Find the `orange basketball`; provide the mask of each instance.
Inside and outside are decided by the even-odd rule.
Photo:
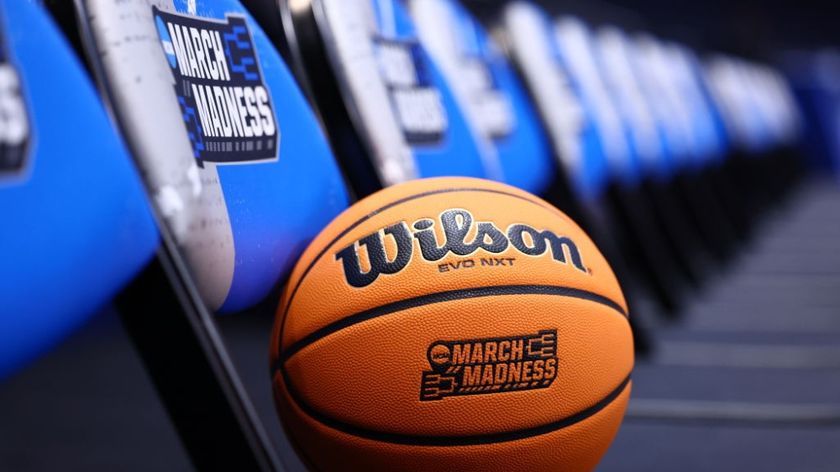
[[[482,471],[572,471],[593,469],[618,431],[630,394],[633,348],[625,301],[618,283],[607,262],[586,234],[560,211],[530,193],[502,184],[471,178],[438,178],[409,182],[375,193],[341,214],[311,243],[296,265],[283,294],[272,336],[271,359],[276,403],[285,428],[304,461],[317,470]]]

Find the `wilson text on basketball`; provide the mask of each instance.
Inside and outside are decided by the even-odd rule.
[[[580,251],[574,241],[568,237],[559,235],[549,230],[539,230],[527,224],[510,224],[504,232],[492,221],[476,221],[471,213],[464,209],[450,209],[441,213],[437,221],[431,218],[422,218],[409,225],[405,220],[380,229],[356,241],[337,252],[335,258],[342,263],[346,280],[351,286],[359,288],[368,286],[382,274],[395,274],[401,271],[411,262],[416,239],[422,257],[425,261],[436,262],[451,254],[463,257],[482,251],[491,254],[500,254],[512,247],[523,255],[538,257],[548,254],[558,263],[569,264],[577,270],[587,273]],[[516,258],[504,257],[488,257],[484,262],[472,260],[438,265],[438,271],[443,272],[453,269],[473,267],[479,264],[486,266],[511,266]],[[367,255],[367,271],[363,270],[359,252],[363,246]],[[435,229],[435,224],[440,224],[443,240],[439,241]],[[393,251],[386,251],[386,238],[390,238]]]

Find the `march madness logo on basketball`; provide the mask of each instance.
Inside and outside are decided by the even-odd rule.
[[[427,357],[431,370],[422,372],[420,392],[421,401],[440,400],[449,396],[485,394],[548,388],[557,376],[557,330],[553,329],[521,336],[448,341],[437,341],[428,346]]]
[[[228,163],[275,160],[277,155],[278,132],[276,118],[268,91],[264,83],[254,44],[244,17],[230,15],[222,22],[167,13],[153,7],[157,30],[175,80],[175,89],[193,150],[200,167],[205,162]]]
[[[383,228],[356,241],[337,252],[335,258],[342,263],[346,280],[351,286],[359,288],[370,285],[382,274],[395,274],[401,271],[411,262],[414,250],[414,240],[417,239],[422,259],[431,262],[439,261],[449,254],[457,256],[470,256],[482,249],[489,257],[463,260],[455,264],[439,264],[438,271],[447,272],[452,268],[512,266],[516,259],[511,257],[491,257],[505,252],[511,246],[524,255],[538,257],[550,252],[552,258],[559,263],[570,264],[579,271],[588,273],[577,245],[568,237],[558,235],[548,230],[539,230],[527,224],[511,224],[504,233],[491,221],[476,221],[469,211],[462,209],[449,209],[439,214],[439,222],[444,238],[440,245],[434,227],[437,222],[430,218],[421,218],[410,226],[404,221]],[[396,249],[392,259],[386,254],[385,236],[391,237]],[[366,251],[368,271],[363,271],[359,251],[363,245]],[[471,241],[467,242],[468,237],[474,231]]]
[[[0,41],[0,178],[17,175],[24,169],[26,162],[31,140],[31,128],[25,102],[21,88],[21,81],[18,73],[12,64],[8,62],[4,45]]]

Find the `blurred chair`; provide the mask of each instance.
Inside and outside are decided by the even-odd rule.
[[[418,40],[417,33],[407,11],[400,1],[342,0],[310,0],[302,2],[275,2],[268,0],[248,0],[249,8],[260,14],[260,20],[278,44],[289,51],[301,81],[305,83],[324,123],[352,187],[359,198],[386,186],[414,178],[450,175],[469,176],[504,180],[504,170],[497,154],[474,138],[474,132],[457,102],[457,98]]]
[[[699,286],[707,270],[703,249],[682,205],[672,197],[669,186],[673,170],[664,140],[636,70],[633,63],[638,59],[632,56],[636,51],[629,45],[626,35],[615,26],[602,26],[593,35],[592,40],[595,60],[598,64],[607,88],[614,100],[627,132],[629,148],[638,156],[640,173],[637,185],[644,201],[650,206],[659,231],[663,233],[676,262],[689,283],[693,286]]]
[[[692,223],[692,227],[709,253],[720,263],[726,262],[733,253],[735,237],[729,221],[723,218],[717,196],[710,192],[702,176],[706,158],[703,137],[699,135],[697,122],[702,118],[695,115],[689,96],[685,95],[680,83],[679,72],[680,65],[673,60],[664,44],[657,38],[648,34],[635,34],[632,43],[635,50],[637,72],[643,76],[647,95],[651,104],[657,111],[658,121],[666,139],[668,153],[672,162],[670,181],[670,193],[679,203]]]
[[[144,0],[117,3],[101,0],[84,0],[85,28],[89,28],[88,51],[123,133],[146,180],[150,194],[185,257],[192,276],[208,308],[222,312],[240,311],[261,301],[283,279],[309,240],[348,204],[343,182],[329,147],[314,117],[293,79],[267,38],[237,1],[214,0],[196,12],[194,2],[176,1],[171,9],[161,9]],[[216,54],[224,51],[225,58],[203,59],[189,40],[180,36],[184,27],[204,28],[225,37]],[[210,73],[216,65],[230,69],[216,77]]]
[[[122,1],[88,0],[76,2],[79,34],[91,67],[144,179],[155,210],[160,216],[164,246],[155,265],[121,296],[118,305],[122,318],[196,467],[278,469],[281,465],[247,394],[211,315],[253,310],[272,317],[283,281],[310,240],[348,204],[347,190],[332,153],[315,116],[275,48],[243,6],[235,0],[177,1],[165,5],[147,0]]]
[[[555,150],[574,182],[576,192],[594,221],[601,229],[595,233],[618,235],[621,249],[629,260],[630,269],[639,274],[666,312],[673,313],[678,311],[682,298],[678,269],[661,238],[647,206],[639,203],[639,195],[630,190],[638,178],[638,163],[628,154],[623,126],[608,105],[599,109],[597,122],[595,108],[610,102],[602,88],[593,87],[581,77],[572,73],[567,61],[575,61],[577,73],[592,76],[597,73],[587,58],[586,44],[580,42],[579,28],[570,32],[577,37],[566,42],[566,52],[562,52],[555,24],[548,14],[528,2],[514,2],[503,11],[502,24],[510,54],[525,79]]]
[[[29,2],[3,2],[0,6],[0,84],[4,110],[0,135],[0,213],[4,217],[0,238],[3,254],[0,264],[0,380],[65,337],[109,301],[151,260],[158,242],[154,221],[137,175],[94,90],[75,56],[41,7]]]
[[[415,0],[407,2],[421,43],[438,66],[466,118],[472,134],[482,152],[497,156],[502,168],[505,182],[536,194],[545,194],[551,185],[568,185],[557,173],[557,166],[552,158],[532,105],[517,77],[500,49],[465,8],[456,1],[444,0]]]
[[[632,319],[637,351],[646,352],[651,348],[644,326],[646,317],[638,303],[638,287],[626,267],[627,263],[613,239],[603,233],[597,233],[574,191],[574,186],[561,162],[555,157],[533,104],[511,65],[496,42],[459,2],[452,0],[412,0],[409,4],[421,41],[439,65],[447,81],[452,87],[482,146],[498,154],[504,168],[507,182],[538,194],[568,214],[590,234],[610,262],[622,286],[631,311],[636,315]]]
[[[798,120],[788,86],[779,76],[767,71],[761,72],[758,67],[743,60],[720,54],[713,54],[704,62],[703,78],[734,150],[731,160],[732,175],[745,198],[744,209],[757,220],[776,206],[793,187],[801,171],[800,159],[794,149],[798,134]]]
[[[840,74],[840,50],[832,48],[816,52],[800,51],[788,51],[783,57],[783,70],[790,78],[790,84],[785,84],[780,76],[775,78],[776,86],[782,98],[784,112],[787,119],[787,127],[793,135],[803,135],[802,146],[811,167],[840,176],[840,143],[837,139],[836,131],[840,125],[840,91],[836,84],[836,79]],[[801,107],[801,112],[797,113],[796,106]]]

